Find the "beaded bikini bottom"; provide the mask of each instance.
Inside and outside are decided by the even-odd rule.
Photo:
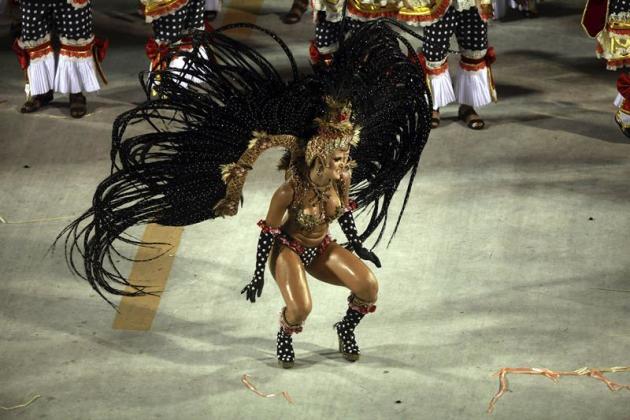
[[[315,247],[306,247],[302,245],[296,240],[285,233],[281,233],[276,237],[276,241],[288,247],[298,255],[302,261],[305,267],[308,267],[318,256],[322,254],[327,247],[333,242],[332,238],[327,234],[320,245]]]

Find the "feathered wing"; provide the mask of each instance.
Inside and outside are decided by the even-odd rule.
[[[388,216],[388,209],[395,192],[405,176],[409,175],[404,202],[397,219],[394,235],[404,211],[418,166],[421,154],[429,135],[432,105],[431,96],[424,73],[412,46],[383,19],[365,24],[342,43],[334,58],[332,68],[322,71],[321,77],[327,81],[329,90],[336,91],[336,97],[351,99],[353,119],[361,128],[359,145],[351,150],[351,157],[357,164],[353,171],[350,197],[357,203],[358,207],[369,214],[369,223],[360,236],[362,241],[366,239],[380,227],[374,247],[382,238]]]
[[[115,241],[121,241],[139,246],[152,246],[125,235],[125,231],[136,225],[151,223],[173,226],[182,226],[236,213],[244,179],[239,179],[239,168],[250,169],[260,153],[274,145],[292,149],[298,137],[312,129],[312,121],[323,109],[319,86],[311,82],[296,80],[297,71],[292,56],[284,44],[272,34],[286,52],[295,78],[286,83],[275,68],[257,52],[218,31],[210,33],[196,33],[193,51],[186,53],[187,66],[182,70],[151,73],[144,91],[154,90],[161,99],[150,100],[119,116],[114,123],[112,141],[112,173],[98,186],[90,209],[63,230],[57,239],[65,237],[66,258],[72,270],[87,281],[106,300],[102,290],[119,295],[138,295],[147,293],[142,287],[132,285],[118,270],[114,262],[118,257],[129,259],[116,252]]]

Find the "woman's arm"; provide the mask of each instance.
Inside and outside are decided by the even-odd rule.
[[[352,212],[356,208],[356,204],[349,199],[349,193],[351,178],[351,172],[348,171],[343,174],[341,179],[343,188],[342,193],[342,202],[345,208],[345,212],[338,219],[339,224],[349,243],[349,249],[354,251],[361,259],[370,261],[375,264],[376,267],[380,268],[381,264],[379,259],[374,253],[363,246],[358,234]]]
[[[261,296],[262,291],[264,284],[264,279],[265,265],[273,245],[276,236],[281,232],[280,228],[284,216],[293,199],[293,189],[289,183],[285,183],[281,187],[277,189],[272,198],[266,218],[258,222],[258,225],[261,229],[257,247],[256,268],[251,282],[240,291],[246,294],[246,299],[254,303],[257,297]]]

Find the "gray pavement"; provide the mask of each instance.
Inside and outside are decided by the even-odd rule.
[[[237,217],[187,227],[154,323],[148,333],[112,330],[114,311],[68,271],[61,254],[45,255],[48,248],[66,221],[34,221],[79,214],[89,205],[95,186],[108,173],[111,126],[114,117],[143,99],[135,75],[147,66],[143,46],[150,29],[134,17],[132,1],[96,1],[96,29],[113,41],[105,69],[111,81],[98,95],[88,96],[89,115],[79,121],[69,118],[65,97],[48,109],[28,116],[17,112],[24,98],[20,70],[10,50],[0,50],[0,186],[0,216],[13,224],[0,224],[0,406],[21,404],[37,394],[42,397],[25,408],[0,412],[7,419],[245,418],[482,419],[499,382],[491,375],[501,367],[536,367],[567,371],[585,367],[630,366],[630,264],[630,186],[630,143],[612,122],[615,75],[594,58],[594,42],[585,37],[579,25],[581,2],[552,0],[541,5],[541,18],[492,22],[489,35],[498,55],[495,71],[500,102],[481,111],[489,126],[476,133],[455,120],[456,106],[445,108],[443,126],[431,133],[401,228],[391,246],[376,248],[384,267],[376,272],[380,285],[379,310],[365,319],[357,331],[364,356],[353,365],[339,357],[332,325],[343,314],[346,291],[311,280],[314,308],[303,333],[294,338],[298,362],[295,370],[280,370],[275,363],[275,335],[281,298],[271,281],[256,305],[247,304],[238,291],[251,277],[258,231],[254,223],[265,213],[270,194],[283,177],[271,169],[274,157],[266,157],[251,176],[245,192],[246,204]],[[604,384],[590,378],[562,377],[558,385],[543,377],[510,376],[511,391],[500,400],[492,417],[499,419],[630,419],[630,392],[610,392]],[[306,45],[313,27],[307,18],[295,26],[282,26],[277,15],[286,9],[288,1],[266,0],[256,23],[276,30],[289,42],[307,72]],[[257,397],[239,381],[246,372],[263,392],[288,391],[296,403]],[[630,383],[630,373],[609,374],[617,382]],[[0,44],[9,44],[4,19]]]

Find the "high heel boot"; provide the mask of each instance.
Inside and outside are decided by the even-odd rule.
[[[334,324],[338,337],[339,343],[339,350],[344,358],[351,362],[359,360],[360,356],[360,350],[354,334],[354,330],[365,315],[376,310],[376,307],[373,303],[364,301],[351,294],[348,299],[348,308],[344,317],[341,321]]]

